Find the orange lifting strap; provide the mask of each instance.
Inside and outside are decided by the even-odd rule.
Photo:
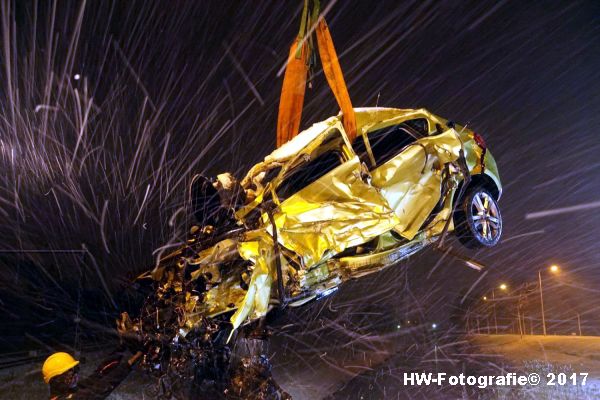
[[[315,29],[320,58],[327,81],[342,111],[342,120],[344,128],[350,140],[353,141],[356,136],[356,121],[354,111],[329,29],[323,17],[319,16],[319,3],[315,0],[312,15],[308,16],[308,0],[305,1],[300,31],[298,36],[291,46],[284,77],[280,101],[277,128],[277,146],[280,146],[298,134],[300,125],[306,86],[309,59],[312,51],[309,40],[310,26],[309,22],[317,21]]]
[[[277,128],[277,148],[298,134],[300,125],[305,93],[308,68],[308,54],[307,45],[302,45],[300,49],[300,57],[297,57],[298,49],[302,39],[298,37],[291,46],[280,98]]]
[[[356,121],[354,111],[343,75],[328,27],[324,19],[321,18],[316,28],[319,53],[324,72],[328,83],[342,111],[342,120],[344,128],[351,143],[356,136]]]

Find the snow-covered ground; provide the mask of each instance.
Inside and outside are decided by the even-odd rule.
[[[523,391],[532,398],[569,399],[600,398],[600,337],[589,336],[525,335],[475,335],[471,342],[484,354],[495,354],[502,360],[513,366],[519,371],[525,373],[538,373],[541,378],[541,383],[536,387],[527,387]],[[561,373],[567,374],[567,381],[562,385],[555,379],[555,385],[545,385],[551,374],[557,375]],[[584,386],[582,373],[588,373]],[[575,379],[577,384],[573,385],[571,379]]]

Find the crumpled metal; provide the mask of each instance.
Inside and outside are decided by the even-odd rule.
[[[359,245],[368,241],[391,229],[398,224],[400,220],[377,190],[363,181],[360,175],[361,169],[358,157],[355,157],[298,192],[283,202],[274,216],[278,232],[279,241],[284,247],[293,251],[301,257],[305,266],[310,267],[327,257],[341,252],[350,247]]]
[[[239,243],[238,250],[241,257],[245,260],[252,262],[253,266],[253,270],[246,294],[244,298],[237,306],[237,310],[232,316],[230,320],[234,328],[234,330],[247,320],[258,318],[265,316],[269,309],[269,303],[271,296],[272,283],[277,279],[277,275],[274,262],[273,241],[272,237],[264,231],[258,230],[250,232],[245,236],[244,241]]]
[[[398,155],[371,172],[373,186],[379,188],[382,196],[387,200],[389,205],[397,214],[399,222],[393,229],[407,239],[412,240],[439,201],[442,178],[442,170],[445,164],[457,160],[462,144],[454,130],[450,129],[443,133],[432,137],[428,136],[417,140]]]

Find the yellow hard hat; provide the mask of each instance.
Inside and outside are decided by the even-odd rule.
[[[49,383],[50,379],[51,379],[64,373],[79,364],[79,361],[75,360],[70,354],[63,352],[57,352],[48,357],[45,361],[42,367],[42,371],[45,383]]]

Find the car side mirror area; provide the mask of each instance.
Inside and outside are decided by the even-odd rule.
[[[448,128],[455,129],[455,128],[456,125],[454,121],[450,120],[446,122],[446,124]]]

